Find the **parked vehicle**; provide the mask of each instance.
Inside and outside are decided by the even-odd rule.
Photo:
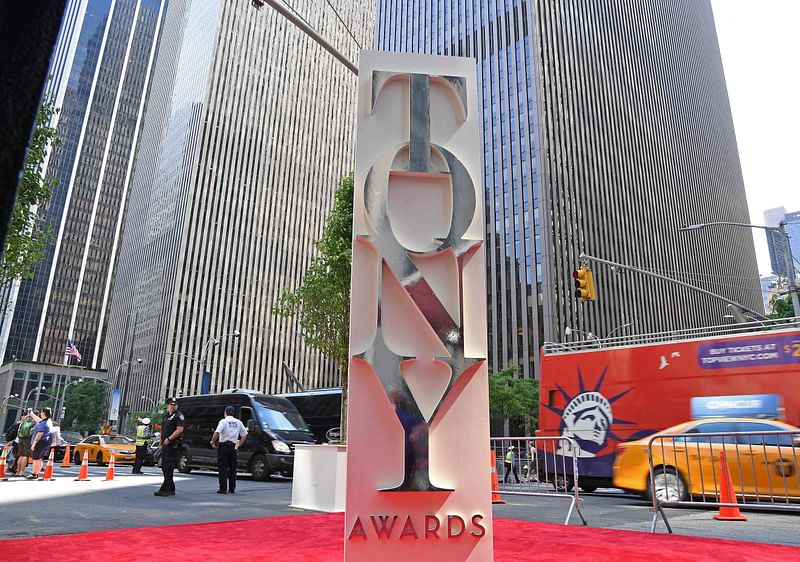
[[[83,437],[80,433],[72,431],[62,431],[61,436],[63,443],[53,446],[54,454],[54,458],[55,462],[61,462],[66,452],[66,444],[69,443],[73,447],[83,440]]]
[[[73,455],[73,462],[76,464],[81,464],[84,452],[88,451],[88,458],[89,462],[94,462],[98,465],[103,465],[109,462],[112,452],[115,454],[115,464],[132,464],[135,459],[135,443],[132,439],[122,436],[96,435],[90,435],[76,445]]]
[[[720,452],[724,450],[735,493],[756,497],[768,497],[774,493],[779,496],[800,499],[797,450],[800,446],[800,429],[779,421],[745,418],[718,418],[684,422],[656,434],[692,434],[675,438],[667,437],[655,440],[652,449],[656,495],[662,500],[684,500],[691,496],[706,496],[718,494],[720,485]],[[652,497],[649,462],[647,452],[651,436],[618,445],[613,468],[613,484],[617,487]],[[753,435],[725,436],[704,436],[708,434],[746,432]],[[794,431],[799,433],[757,435],[757,432],[776,432]]]
[[[540,401],[538,436],[567,436],[578,444],[577,451],[557,451],[555,455],[539,455],[540,468],[565,465],[571,473],[573,453],[577,456],[580,487],[589,492],[599,486],[611,486],[615,452],[620,443],[635,441],[692,418],[692,398],[778,394],[781,403],[770,416],[800,427],[800,319],[782,319],[751,324],[728,325],[669,333],[628,336],[617,338],[545,345],[541,358]],[[751,401],[728,400],[728,411],[715,410],[714,415],[729,417],[755,417],[741,409]]]
[[[341,423],[341,409],[342,391],[340,387],[307,391],[277,395],[290,401],[297,409],[314,435],[315,440],[319,443],[339,442],[339,430]]]
[[[179,409],[185,416],[185,426],[177,464],[180,472],[188,473],[193,468],[204,468],[217,469],[217,451],[211,447],[210,441],[218,422],[224,415],[224,408],[229,405],[234,407],[234,413],[247,427],[248,435],[244,445],[239,448],[238,461],[239,470],[251,473],[255,480],[266,480],[271,474],[292,475],[294,459],[294,444],[314,443],[314,438],[302,417],[292,403],[284,398],[266,395],[252,391],[235,389],[220,394],[186,397],[179,399]]]

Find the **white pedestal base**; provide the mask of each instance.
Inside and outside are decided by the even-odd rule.
[[[346,486],[346,445],[295,445],[292,496],[291,507],[327,512],[344,512],[345,508]]]

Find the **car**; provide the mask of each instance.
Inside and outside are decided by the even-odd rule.
[[[59,444],[52,447],[54,452],[54,462],[61,462],[66,452],[66,446],[68,442],[73,447],[83,440],[83,436],[79,433],[74,431],[62,431],[61,434],[62,444]]]
[[[81,464],[84,452],[88,452],[88,458],[89,462],[94,462],[98,465],[104,465],[110,460],[112,451],[115,455],[115,463],[122,464],[132,464],[135,459],[135,441],[127,437],[121,436],[99,435],[90,435],[76,445],[73,455],[73,460],[75,464]]]
[[[655,435],[685,434],[680,436],[658,438],[653,441],[652,449],[656,495],[659,501],[681,501],[693,496],[701,497],[718,495],[719,491],[720,473],[720,453],[724,450],[735,493],[754,498],[780,497],[781,501],[800,500],[800,480],[797,475],[800,456],[800,429],[781,421],[751,418],[718,418],[694,420],[673,426]],[[616,487],[652,498],[649,462],[647,453],[648,445],[653,435],[639,440],[618,444],[613,467],[613,483]],[[726,436],[703,436],[707,434],[735,432],[746,433],[750,435]],[[759,435],[760,432],[788,432],[782,435]]]

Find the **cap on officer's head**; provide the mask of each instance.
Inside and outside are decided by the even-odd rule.
[[[150,418],[146,417],[140,420],[142,424],[147,425],[149,425],[151,421]]]
[[[225,414],[228,415],[233,415],[234,413],[234,407],[230,405],[229,405],[225,407]]]
[[[177,405],[177,400],[175,397],[171,397],[167,399],[167,405]]]

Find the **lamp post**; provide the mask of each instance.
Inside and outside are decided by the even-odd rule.
[[[64,408],[64,404],[67,390],[70,386],[82,383],[85,380],[82,378],[80,378],[76,381],[70,382],[66,385],[61,393],[60,400],[60,406],[57,399],[57,405],[56,403],[57,409],[57,414],[60,420],[63,418],[62,412]]]
[[[38,392],[36,391],[42,392],[46,390],[46,386],[43,386],[39,387],[35,387],[30,390],[27,395],[24,401],[23,402],[23,410],[27,405],[27,403],[33,393],[34,392]],[[37,401],[38,403],[38,398]]]
[[[599,342],[599,338],[591,332],[587,332],[579,329],[575,329],[567,325],[564,332],[567,337],[571,336],[574,333],[581,333],[585,335],[589,340],[593,339]]]
[[[211,347],[219,344],[223,338],[230,337],[237,339],[241,336],[239,330],[233,330],[235,331],[217,337],[215,336],[210,338],[205,344],[202,351],[200,359],[200,372],[199,374],[201,382],[206,369],[206,362],[208,353]]]
[[[151,404],[152,409],[155,410],[156,408],[156,404],[155,400],[147,396],[143,395],[140,398],[144,400],[149,400]]]
[[[800,315],[800,301],[796,284],[796,279],[793,259],[789,237],[785,229],[785,221],[781,221],[778,227],[774,227],[733,222],[723,221],[715,221],[717,222],[702,223],[684,226],[677,230],[683,232],[687,231],[700,230],[708,226],[731,226],[760,229],[775,233],[779,233],[782,238],[785,248],[784,256],[786,263],[788,284],[795,315]]]
[[[118,422],[118,432],[121,432],[124,426],[124,422],[127,415],[127,411],[128,409],[126,404],[127,392],[128,387],[130,370],[127,370],[125,378],[125,382],[120,399],[120,413],[119,411],[120,418]],[[113,380],[116,381],[120,370],[123,366],[131,364],[131,361],[123,361],[117,368]],[[138,364],[142,364],[142,359],[138,358],[134,361]]]
[[[613,333],[617,331],[633,325],[633,322],[628,322],[619,326],[618,326],[610,331],[603,339],[609,339]]]

